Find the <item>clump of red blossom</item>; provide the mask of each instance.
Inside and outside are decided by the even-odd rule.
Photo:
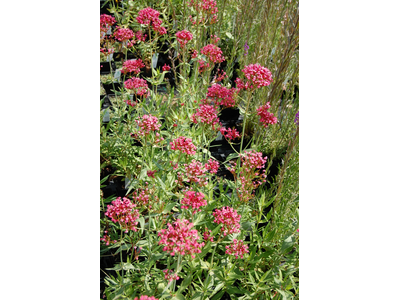
[[[177,40],[182,48],[184,48],[187,43],[194,38],[191,32],[187,30],[181,30],[183,31],[178,31],[176,34]]]
[[[150,25],[152,26],[154,31],[158,32],[161,35],[165,34],[167,29],[161,26],[162,21],[163,20],[159,19],[160,12],[149,7],[139,11],[137,18],[136,17],[137,22],[143,25]]]
[[[238,131],[234,128],[233,129],[231,128],[226,129],[225,127],[221,127],[220,130],[221,134],[228,140],[232,141],[236,139],[236,138],[240,138],[240,135]]]
[[[233,88],[229,88],[231,89],[222,86],[218,84],[213,84],[212,86],[208,88],[208,91],[206,96],[214,101],[215,105],[222,105],[226,107],[234,107],[236,104],[236,99],[239,89]]]
[[[222,224],[222,226],[221,230],[224,236],[234,233],[239,233],[240,231],[240,223],[241,215],[238,214],[236,210],[231,207],[223,207],[220,209],[216,209],[213,213],[214,219],[215,217],[214,222],[218,224]]]
[[[180,151],[189,155],[194,155],[197,148],[196,147],[192,142],[192,139],[182,136],[179,137],[170,142],[171,148],[172,150],[176,150]]]
[[[190,117],[193,123],[198,124],[196,123],[201,123],[211,125],[213,130],[218,126],[219,126],[219,121],[216,110],[213,106],[209,105],[201,104],[196,110],[196,112]]]
[[[224,79],[228,77],[227,76],[226,72],[222,70],[218,70],[218,73],[216,75],[213,80],[215,83],[220,82]]]
[[[124,83],[125,88],[131,90],[133,90],[136,95],[142,96],[146,95],[147,96],[149,92],[147,82],[146,80],[139,78],[133,78],[126,80]]]
[[[100,241],[104,242],[107,246],[111,243],[112,244],[114,244],[118,242],[115,240],[111,241],[111,239],[109,235],[108,236],[108,231],[106,230],[104,231],[104,235],[101,239],[100,237]]]
[[[161,127],[161,123],[159,122],[158,118],[149,114],[150,115],[145,115],[137,120],[135,120],[138,125],[139,129],[139,130],[135,136],[140,137],[149,135],[151,131],[157,131]]]
[[[178,273],[175,273],[171,270],[167,269],[162,271],[165,273],[165,280],[166,278],[169,282],[173,280],[179,280],[180,277],[176,274]]]
[[[217,173],[219,166],[219,165],[218,161],[217,161],[213,159],[211,157],[205,165],[205,167],[208,171],[209,170],[210,173],[215,174]]]
[[[141,298],[135,297],[134,300],[160,300],[158,299],[153,296],[150,296],[152,297],[146,295],[142,295],[142,296],[139,297]]]
[[[207,183],[207,178],[205,177],[207,170],[204,165],[200,162],[194,159],[193,159],[191,163],[189,164],[184,164],[185,172],[186,170],[185,174],[182,174],[181,172],[177,172],[177,177],[178,179],[176,181],[180,187],[184,184],[181,183],[184,181],[190,183],[195,183],[199,185],[200,186],[206,186],[208,182]],[[186,179],[185,181],[184,176],[185,175]]]
[[[199,238],[197,230],[191,229],[194,225],[194,224],[185,219],[179,219],[172,224],[168,223],[167,225],[168,229],[161,229],[158,235],[161,239],[158,244],[160,245],[164,245],[163,251],[168,251],[172,257],[177,253],[183,255],[191,255],[192,258],[195,258],[195,253],[201,253],[201,249],[204,245],[204,242],[198,243]]]
[[[135,36],[134,32],[128,28],[122,28],[118,26],[117,27],[117,28],[115,32],[114,31],[114,36],[117,40],[122,42],[127,41],[131,39]]]
[[[269,124],[275,124],[277,123],[277,119],[278,118],[274,117],[273,113],[268,112],[268,110],[271,106],[269,102],[267,102],[267,103],[261,106],[257,109],[257,115],[260,116],[260,121],[265,128],[267,128]]]
[[[241,259],[245,253],[249,253],[248,249],[248,245],[245,245],[242,240],[233,239],[233,243],[227,246],[226,247],[226,254],[233,255],[234,255],[237,260],[240,255]]]
[[[200,207],[205,206],[207,205],[207,201],[203,198],[205,197],[203,193],[190,190],[188,190],[187,192],[186,190],[184,197],[181,201],[182,206],[180,207],[183,209],[190,209],[188,208],[194,209],[193,213],[201,212]]]
[[[211,18],[210,20],[210,24],[213,24],[217,22],[217,15],[218,11],[217,4],[216,0],[203,0],[199,1],[191,0],[188,4],[189,7],[194,7],[199,14],[201,13],[202,14],[206,16]],[[193,25],[199,24],[205,22],[206,18],[207,17],[199,18],[198,22],[196,22],[190,15],[189,17]]]
[[[132,73],[136,74],[140,73],[140,69],[145,67],[141,59],[134,59],[132,60],[128,60],[123,63],[122,70],[121,69],[122,74],[128,73]]]
[[[202,59],[200,59],[199,62],[199,68],[198,66],[199,73],[202,73],[210,67],[210,63],[209,63]]]
[[[144,42],[147,36],[147,34],[142,34],[144,33],[140,30],[136,32],[135,35],[137,40],[140,41]]]
[[[212,231],[210,229],[209,231],[207,227],[206,227],[203,235],[203,239],[206,241],[210,241],[213,242],[214,240],[213,236],[211,236]]]
[[[215,45],[213,44],[208,44],[201,49],[201,53],[206,56],[208,57],[208,59],[214,63],[220,63],[224,61],[226,59],[221,55],[223,54],[221,49]]]
[[[162,66],[162,71],[168,71],[172,68],[168,65],[164,64],[163,68]]]
[[[103,32],[107,32],[109,29],[116,21],[114,17],[106,14],[102,14],[101,16],[100,14],[100,31]]]
[[[253,196],[253,191],[264,182],[266,182],[266,177],[265,170],[260,171],[264,166],[268,157],[262,157],[262,153],[254,150],[250,150],[245,152],[244,154],[240,154],[241,164],[241,168],[237,178],[235,179],[239,181],[238,194],[239,199],[243,202],[248,202]],[[232,163],[233,167],[226,167],[236,177],[236,163]]]
[[[118,197],[116,200],[112,201],[112,205],[107,205],[107,212],[104,214],[111,219],[115,223],[117,223],[124,229],[126,234],[130,230],[137,231],[136,225],[138,224],[137,219],[139,219],[139,211],[135,209],[136,205],[132,203],[129,199],[125,197],[121,200],[121,197]]]
[[[238,77],[235,81],[238,88],[243,90],[250,89],[260,88],[263,86],[269,86],[272,81],[272,74],[269,69],[258,64],[252,64],[245,66],[242,71],[247,79],[244,82]]]

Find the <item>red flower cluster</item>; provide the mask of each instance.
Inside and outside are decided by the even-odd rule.
[[[138,15],[136,19],[138,23],[145,25],[152,25],[154,31],[158,32],[162,35],[166,33],[166,28],[162,27],[161,25],[162,21],[159,18],[160,13],[158,11],[149,7],[139,11]]]
[[[206,63],[205,60],[201,59],[199,61],[199,65],[198,70],[199,68],[199,73],[201,73],[205,71],[206,69],[210,67],[210,63]],[[197,51],[196,54],[197,56]]]
[[[100,237],[100,241],[104,242],[107,246],[111,243],[112,244],[114,244],[118,242],[115,240],[111,241],[111,239],[109,235],[108,236],[108,231],[106,230],[104,231],[104,235],[101,239]]]
[[[171,270],[167,269],[162,271],[165,273],[165,279],[167,279],[169,281],[175,280],[179,280],[179,276]]]
[[[198,51],[197,50],[193,50],[193,52],[191,56],[193,60],[194,59],[197,58],[198,54]]]
[[[136,38],[138,41],[142,41],[144,42],[147,36],[147,34],[143,34],[141,30],[140,30],[135,33],[136,37]]]
[[[233,140],[237,138],[240,138],[240,134],[239,133],[235,128],[231,129],[231,128],[226,129],[225,127],[221,127],[220,130],[221,134],[227,139],[229,140]]]
[[[213,24],[217,22],[217,16],[218,10],[216,0],[205,0],[197,1],[191,0],[188,4],[189,7],[194,6],[197,11],[202,11],[202,13],[208,15],[212,18],[210,23]],[[205,19],[206,18],[201,18],[198,23],[202,23]],[[191,18],[190,19],[195,26],[196,22]]]
[[[137,231],[135,226],[139,223],[135,220],[139,219],[139,211],[132,209],[137,206],[132,203],[129,199],[124,197],[122,201],[120,196],[116,200],[112,201],[112,205],[107,205],[107,211],[105,215],[110,218],[114,223],[118,223],[124,229],[126,233],[130,230]]]
[[[150,197],[150,193],[148,188],[144,188],[146,189],[141,189],[134,192],[132,196],[132,200],[133,199],[135,203],[137,203],[142,206],[150,204],[149,203]]]
[[[172,68],[168,65],[164,64],[163,68],[162,66],[162,71],[168,71]]]
[[[210,39],[212,44],[213,44],[217,45],[220,39],[220,38],[215,35],[211,35]]]
[[[250,64],[252,65],[245,66],[243,70],[242,70],[247,80],[248,81],[244,82],[239,78],[236,79],[236,81],[238,88],[246,90],[247,89],[259,88],[263,86],[269,86],[272,81],[272,75],[269,69],[265,68],[258,64]]]
[[[141,59],[135,59],[131,60],[128,60],[124,62],[122,67],[122,71],[121,71],[123,74],[132,72],[133,73],[137,74],[140,73],[140,69],[145,67]]]
[[[235,257],[237,260],[239,255],[242,259],[245,253],[249,253],[248,249],[248,245],[245,245],[242,240],[233,239],[233,244],[226,246],[226,254],[233,255],[235,255]]]
[[[221,55],[223,54],[220,48],[213,44],[208,44],[201,49],[201,53],[209,58],[209,60],[215,63],[220,63],[224,61],[226,59]]]
[[[106,14],[102,14],[101,16],[100,14],[100,31],[103,32],[107,32],[112,25],[116,22],[115,18],[111,16]]]
[[[208,171],[209,170],[210,173],[215,174],[217,173],[219,166],[219,165],[218,161],[214,160],[211,157],[205,165],[205,167]]]
[[[194,224],[185,219],[179,219],[172,224],[167,223],[168,229],[161,229],[158,235],[162,239],[159,241],[159,245],[165,245],[162,251],[168,251],[173,257],[177,253],[183,255],[191,255],[192,258],[196,258],[195,257],[194,253],[201,253],[201,249],[204,245],[204,242],[200,243],[197,242],[199,238],[197,230],[191,230]]]
[[[135,297],[134,300],[159,300],[153,296],[150,297],[146,295],[142,295],[141,297],[140,295],[140,298]]]
[[[214,222],[218,224],[222,223],[222,227],[221,230],[224,236],[234,233],[239,233],[240,231],[240,220],[241,216],[237,213],[237,211],[230,207],[222,207],[222,209],[216,209],[213,213],[214,218],[215,218]]]
[[[145,95],[147,96],[149,91],[148,90],[148,86],[146,80],[139,78],[133,78],[126,80],[124,83],[125,88],[130,90],[134,90],[135,94],[142,96]]]
[[[222,86],[218,84],[213,84],[209,89],[208,87],[207,97],[213,99],[216,106],[217,105],[222,105],[226,107],[234,107],[236,104],[235,100],[237,96],[239,89],[233,88],[230,89]]]
[[[135,120],[139,127],[139,132],[138,130],[137,136],[145,136],[150,134],[150,131],[157,131],[161,127],[161,123],[159,121],[157,117],[150,115],[144,115],[141,119],[137,120]]]
[[[256,169],[262,169],[265,163],[266,163],[267,157],[262,158],[262,153],[254,150],[250,150],[245,152],[244,154],[240,154],[241,164],[242,167],[240,171],[239,178],[240,185],[238,189],[238,195],[240,200],[244,202],[248,202],[253,196],[253,190],[260,186],[264,182],[266,182],[266,176],[265,171],[260,171]],[[230,172],[235,175],[236,173],[236,163],[232,163],[233,167],[226,167]],[[254,181],[254,179],[258,179]]]
[[[128,28],[122,28],[118,26],[117,25],[117,29],[114,33],[114,37],[118,40],[122,42],[127,41],[131,39],[135,36],[134,32]]]
[[[257,115],[261,116],[260,117],[260,121],[263,125],[266,129],[267,128],[269,124],[275,124],[277,123],[277,119],[278,118],[274,117],[273,113],[268,112],[268,109],[271,107],[269,102],[268,102],[264,105],[260,106],[257,110]]]
[[[206,186],[207,184],[207,178],[205,177],[207,170],[203,165],[202,163],[194,159],[193,159],[191,163],[189,164],[184,164],[185,172],[186,179],[185,182],[192,183],[196,183],[200,186]],[[177,173],[178,180],[175,181],[179,184],[178,185],[182,186],[182,182],[184,181],[183,176],[184,175],[180,172]]]
[[[172,141],[171,143],[170,141],[171,149],[174,150],[178,150],[189,155],[194,155],[197,148],[196,147],[192,142],[192,139],[184,137],[185,136],[180,136]]]
[[[180,207],[183,209],[190,209],[188,208],[194,209],[194,213],[200,212],[202,210],[198,209],[202,206],[207,206],[207,201],[203,198],[205,197],[203,193],[190,190],[189,190],[185,193],[184,197],[181,202],[183,205]]]
[[[213,106],[209,105],[201,104],[194,114],[190,117],[193,123],[197,124],[198,123],[202,123],[212,125],[212,126],[213,131],[216,127],[216,125],[219,125],[219,121],[216,110]]]
[[[184,48],[187,43],[194,38],[191,32],[187,30],[183,30],[178,32],[177,31],[176,36],[178,41],[181,47]]]
[[[218,74],[214,77],[214,82],[220,82],[224,79],[228,77],[227,76],[226,72],[222,70],[218,70]]]
[[[206,241],[210,241],[213,242],[214,240],[213,236],[211,236],[212,231],[210,229],[209,231],[207,227],[206,227],[203,235],[203,239]]]

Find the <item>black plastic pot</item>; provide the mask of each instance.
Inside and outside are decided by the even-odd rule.
[[[110,63],[108,62],[100,62],[100,74],[102,75],[109,74],[111,71],[110,67]],[[116,69],[116,67],[114,62],[111,62],[111,67],[114,72]]]
[[[121,84],[117,82],[116,83],[106,84],[102,84],[104,89],[105,89],[107,95],[115,95],[114,88],[117,92],[118,91],[121,89]]]

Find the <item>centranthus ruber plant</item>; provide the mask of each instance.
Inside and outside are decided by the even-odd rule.
[[[299,298],[299,193],[298,189],[299,153],[298,0],[276,0],[271,6],[259,1],[219,1],[214,0],[170,1],[105,1],[100,17],[100,57],[101,61],[100,92],[100,299],[162,300],[193,300],[252,299],[295,300]]]

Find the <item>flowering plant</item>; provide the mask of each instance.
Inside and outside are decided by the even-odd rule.
[[[152,2],[145,1],[110,1],[110,16],[101,16],[101,32],[113,31],[101,36],[100,45],[103,57],[124,48],[124,56],[120,62],[114,54],[115,69],[110,68],[110,74],[100,76],[102,81],[108,79],[122,87],[101,100],[100,126],[101,182],[100,209],[101,297],[108,299],[162,300],[205,299],[297,299],[298,295],[298,136],[298,99],[282,98],[280,88],[284,86],[291,91],[298,84],[296,44],[289,45],[297,36],[297,29],[287,22],[284,31],[278,17],[287,14],[294,23],[297,0],[283,3],[279,1],[268,9],[252,3],[245,7],[226,1],[205,0]],[[254,26],[247,21],[250,14],[263,22]],[[159,55],[157,64],[149,65],[154,54]],[[281,45],[289,46],[284,52]],[[287,34],[294,34],[290,40]]]

